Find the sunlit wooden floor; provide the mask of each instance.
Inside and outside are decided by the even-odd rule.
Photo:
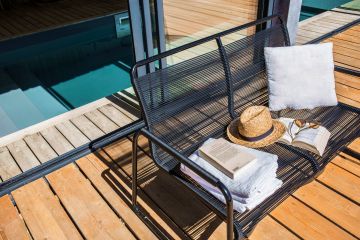
[[[23,187],[0,199],[0,239],[154,239],[158,238],[130,208],[131,180],[131,138],[125,138],[97,152],[89,155],[47,176]],[[360,239],[360,161],[340,152],[331,162],[316,180],[299,189],[260,222],[249,239]],[[225,239],[225,223],[200,202],[195,195],[156,167],[148,155],[147,143],[143,141],[139,165],[140,171],[140,204],[153,223],[171,239]],[[129,123],[138,118],[114,103],[109,103],[93,109],[84,114],[43,129],[36,133],[30,134],[5,145],[0,148],[0,181],[5,181],[16,175]],[[337,64],[359,68],[359,27],[356,26],[330,39],[335,42],[335,60]],[[360,78],[336,72],[336,89],[339,100],[360,108]],[[355,151],[360,152],[360,137],[349,146]],[[351,58],[349,62],[344,56]]]
[[[339,28],[356,20],[360,19],[360,12],[358,11],[347,10],[347,9],[336,8],[307,19],[300,22],[299,25],[297,40],[297,44],[304,44],[310,41],[320,37],[325,34],[329,33]]]

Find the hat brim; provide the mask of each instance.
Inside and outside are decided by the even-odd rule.
[[[247,141],[244,139],[242,137],[239,133],[238,128],[239,122],[239,118],[237,118],[232,121],[227,128],[227,135],[230,140],[234,143],[248,147],[254,148],[258,148],[267,146],[275,142],[281,137],[282,137],[286,130],[286,128],[284,124],[277,120],[273,120],[273,124],[274,128],[273,132],[268,136],[258,141],[252,141],[254,142]]]

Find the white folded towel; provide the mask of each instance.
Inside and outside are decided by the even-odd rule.
[[[252,199],[250,203],[245,204],[235,199],[233,199],[233,208],[240,213],[242,213],[246,211],[247,210],[251,210],[255,208],[257,206],[281,187],[282,183],[282,181],[278,179],[274,179],[273,187],[272,188],[268,188],[266,192],[264,192],[260,195],[257,197]],[[217,192],[218,193],[212,193],[214,196],[220,200],[225,203],[225,201],[223,196],[221,193]]]
[[[259,187],[257,192],[250,198],[244,198],[233,192],[232,191],[232,196],[234,201],[237,201],[243,204],[249,205],[249,208],[260,199],[271,194],[277,190],[282,185],[282,181],[274,177],[272,177],[261,186]],[[215,195],[215,194],[222,195],[221,191],[216,187],[204,180],[191,170],[183,166],[182,165],[181,170],[183,172],[194,180],[209,192]]]
[[[254,208],[281,187],[282,181],[276,178],[276,172],[278,167],[277,160],[278,156],[250,148],[248,148],[238,145],[234,145],[242,150],[255,155],[257,159],[245,166],[234,180],[228,177],[199,156],[198,151],[192,154],[189,158],[201,167],[218,178],[228,188],[232,195],[233,199],[233,205],[234,209],[241,213]],[[188,175],[201,185],[205,189],[217,198],[223,202],[225,202],[223,195],[219,189],[205,181],[190,169],[183,165],[181,165],[181,171]],[[204,144],[210,143],[213,139],[209,139]]]
[[[211,174],[217,177],[229,190],[231,192],[239,197],[244,198],[252,198],[260,193],[269,180],[276,178],[276,173],[278,166],[277,161],[278,157],[275,155],[257,150],[249,148],[234,144],[236,147],[241,148],[242,151],[255,155],[257,159],[248,164],[239,171],[241,171],[233,180],[214,167],[209,163],[205,160],[200,157],[197,151],[190,156],[189,159]],[[189,169],[182,165],[181,168],[185,174]],[[204,144],[211,142],[214,139],[208,139]]]

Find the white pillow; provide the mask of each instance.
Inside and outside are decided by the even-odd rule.
[[[285,47],[266,47],[264,52],[265,56],[268,79],[269,95],[269,110],[276,111],[287,108],[296,109],[312,109],[319,106],[332,106],[337,105],[337,100],[335,88],[334,66],[332,49],[333,43],[326,43],[322,44]]]

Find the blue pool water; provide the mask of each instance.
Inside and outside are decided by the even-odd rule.
[[[315,0],[317,1],[311,0],[303,0],[302,3],[302,9],[300,17],[300,20],[304,20],[308,18],[312,17],[321,13],[332,9],[352,1],[353,0]]]
[[[109,16],[35,34],[1,42],[0,43],[0,137],[32,125],[70,110],[127,88],[131,86],[129,73],[132,62],[132,50],[129,24],[126,19],[128,13],[122,13],[113,16]]]

